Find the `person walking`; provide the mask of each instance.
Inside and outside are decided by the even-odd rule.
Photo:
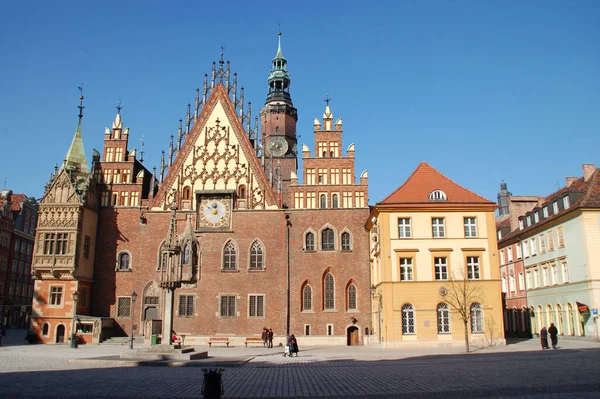
[[[268,347],[268,334],[269,336],[268,329],[265,327],[264,326],[262,333],[261,337],[262,337],[264,347]]]
[[[295,352],[296,358],[298,355],[298,351],[299,353],[298,347],[297,340],[293,333],[290,337],[290,356],[293,356]]]
[[[549,349],[548,342],[548,332],[545,326],[540,330],[540,337],[542,349]]]
[[[557,338],[558,332],[558,331],[556,327],[552,322],[548,330],[551,340],[552,348],[555,349],[557,348],[558,336]]]
[[[283,355],[284,357],[288,356],[291,357],[292,355],[292,348],[291,337],[288,333],[288,335],[286,335],[286,341],[284,349],[284,353]]]
[[[269,348],[273,348],[273,338],[274,334],[272,329],[269,329],[268,334],[268,346]]]

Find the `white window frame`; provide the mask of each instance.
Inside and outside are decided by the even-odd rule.
[[[398,218],[398,238],[410,238],[412,237],[411,224],[411,218]]]
[[[480,280],[481,278],[481,268],[479,260],[479,256],[467,256],[466,258],[467,270],[467,276],[469,280]]]
[[[558,201],[553,201],[552,204],[553,214],[557,214],[559,211],[558,205]]]
[[[445,238],[445,219],[436,217],[437,218],[432,218],[432,237],[435,238]]]
[[[476,238],[477,236],[477,221],[476,217],[464,217],[463,220],[464,224],[464,228],[465,238]]]
[[[434,277],[436,281],[444,281],[448,280],[448,258],[446,257],[434,257],[434,271],[435,275]]]
[[[563,205],[564,209],[569,209],[570,207],[570,203],[569,196],[564,196],[562,200],[563,200]]]
[[[507,258],[509,263],[513,261],[513,255],[512,246],[508,246],[510,247],[507,247]]]
[[[400,268],[400,280],[403,281],[414,281],[413,266],[413,259],[414,258],[411,257],[407,258],[399,258]]]

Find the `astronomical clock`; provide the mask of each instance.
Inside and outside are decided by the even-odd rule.
[[[203,231],[226,230],[230,230],[231,224],[232,197],[233,193],[219,193],[214,192],[210,193],[202,193],[198,194],[198,206],[197,210],[198,214],[198,229]]]

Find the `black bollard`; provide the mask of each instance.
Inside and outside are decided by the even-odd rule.
[[[202,389],[202,394],[205,399],[219,399],[224,392],[222,380],[222,374],[225,369],[220,369],[202,369],[204,373],[204,377]]]

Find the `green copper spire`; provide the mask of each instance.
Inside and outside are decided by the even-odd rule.
[[[83,143],[81,130],[84,106],[83,105],[83,101],[84,97],[82,93],[82,87],[79,87],[80,93],[79,117],[78,126],[64,161],[63,168],[79,174],[89,174],[90,169],[86,158]]]
[[[269,93],[267,97],[266,103],[274,101],[281,101],[291,105],[292,103],[289,92],[290,80],[290,76],[287,70],[287,61],[284,57],[281,48],[281,39],[282,33],[278,32],[278,50],[276,55],[272,62],[271,70],[268,76],[269,89]]]

